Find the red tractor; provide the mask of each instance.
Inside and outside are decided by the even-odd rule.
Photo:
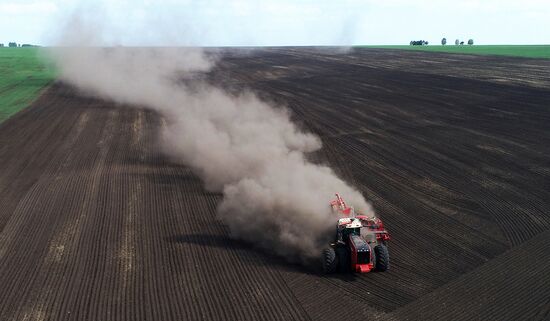
[[[383,272],[389,269],[389,254],[387,246],[390,237],[382,222],[379,218],[362,215],[356,215],[353,208],[347,206],[339,194],[336,194],[336,199],[331,202],[332,208],[338,215],[344,217],[338,220],[337,231],[335,240],[323,252],[323,270],[325,273],[344,272],[350,272],[366,273],[373,270]]]

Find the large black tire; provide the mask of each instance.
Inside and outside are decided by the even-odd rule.
[[[388,270],[390,266],[389,256],[389,252],[387,247],[383,244],[379,244],[374,248],[376,264],[375,266],[375,270],[379,272],[384,272]]]
[[[334,249],[332,248],[328,248],[324,250],[323,251],[323,272],[327,274],[335,272],[337,268],[338,262],[336,253]]]
[[[351,270],[351,260],[349,252],[345,247],[336,247],[336,252],[339,264],[338,265],[338,269],[339,273],[349,273]]]

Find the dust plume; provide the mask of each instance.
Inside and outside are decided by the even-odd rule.
[[[86,93],[126,104],[153,109],[165,118],[165,125],[162,130],[162,142],[166,153],[192,169],[204,182],[208,190],[223,193],[223,199],[218,209],[218,217],[229,227],[233,237],[244,239],[266,249],[288,257],[305,259],[319,254],[327,232],[335,227],[335,218],[328,205],[335,192],[341,193],[350,205],[366,214],[373,215],[370,206],[359,192],[341,179],[327,166],[314,164],[307,160],[307,154],[322,148],[319,138],[298,128],[290,119],[290,112],[283,106],[271,106],[248,91],[235,96],[205,82],[195,81],[191,87],[180,79],[193,79],[194,74],[208,72],[216,64],[216,57],[199,48],[187,47],[172,48],[98,47],[103,42],[96,37],[98,28],[77,19],[72,22],[59,43],[64,46],[51,49],[50,54],[59,71],[60,79],[76,86]]]

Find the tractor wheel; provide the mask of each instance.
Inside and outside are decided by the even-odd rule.
[[[323,272],[327,274],[335,272],[338,264],[338,262],[335,250],[332,248],[328,248],[324,250],[323,251]]]
[[[379,244],[374,248],[376,264],[375,267],[376,271],[383,272],[388,270],[390,266],[389,263],[389,254],[388,249],[385,245],[381,244]]]
[[[344,247],[339,247],[336,249],[336,253],[338,258],[339,263],[338,265],[338,269],[340,273],[347,273],[351,271],[351,265],[350,256],[348,250]]]

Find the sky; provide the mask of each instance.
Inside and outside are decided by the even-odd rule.
[[[58,45],[61,31],[75,15],[93,25],[103,45],[145,45],[156,46],[179,45],[222,46],[337,45],[406,45],[412,40],[425,40],[438,45],[445,36],[451,44],[456,39],[464,40],[473,39],[476,44],[550,44],[550,0],[310,0],[280,0],[276,1],[230,0],[94,0],[0,0],[0,43],[6,44],[11,41],[42,45]]]

